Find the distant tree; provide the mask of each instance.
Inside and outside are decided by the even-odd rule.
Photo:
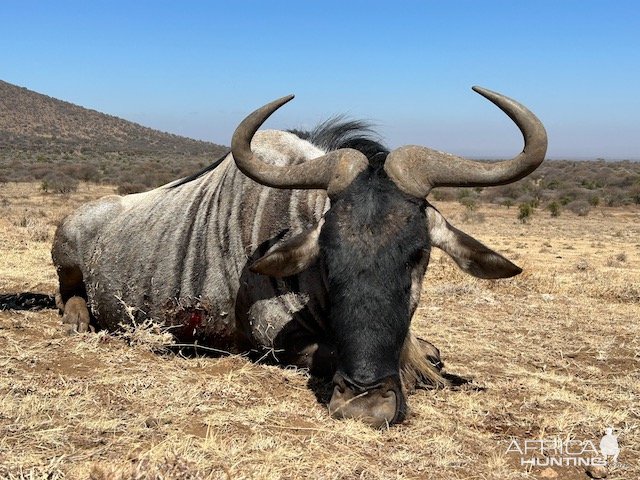
[[[466,196],[459,200],[459,203],[466,207],[466,209],[470,211],[474,211],[475,210],[477,206],[476,199],[470,196]]]

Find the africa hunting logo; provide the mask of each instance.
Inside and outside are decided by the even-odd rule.
[[[594,466],[604,466],[616,464],[620,450],[617,436],[613,434],[613,428],[607,428],[606,433],[599,442],[599,450],[591,440],[563,439],[559,437],[542,439],[528,439],[522,440],[512,439],[505,454],[518,454],[520,458],[520,465],[525,466],[547,467],[552,466],[581,466],[585,467]]]

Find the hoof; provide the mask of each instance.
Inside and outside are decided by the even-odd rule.
[[[64,311],[62,319],[63,324],[66,326],[66,334],[83,333],[90,331],[95,332],[95,329],[90,324],[90,316],[86,302],[83,298],[76,296],[69,298],[64,306]]]

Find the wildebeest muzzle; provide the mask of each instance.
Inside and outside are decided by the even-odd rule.
[[[333,378],[334,390],[329,405],[329,411],[332,416],[339,419],[350,418],[357,419],[375,428],[380,428],[403,421],[406,414],[406,401],[403,393],[399,375],[388,376],[370,385],[361,385],[341,373],[336,373]]]

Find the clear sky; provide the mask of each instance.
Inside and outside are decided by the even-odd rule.
[[[276,114],[267,126],[278,128],[308,127],[337,112],[372,120],[391,148],[411,142],[474,157],[511,156],[521,150],[521,138],[506,116],[469,88],[477,84],[503,93],[524,103],[539,116],[549,131],[549,158],[640,158],[640,1],[531,1],[256,1],[64,1],[0,0],[0,79],[68,101],[166,131],[228,145],[232,131],[245,114],[264,103],[291,92],[298,97]]]

